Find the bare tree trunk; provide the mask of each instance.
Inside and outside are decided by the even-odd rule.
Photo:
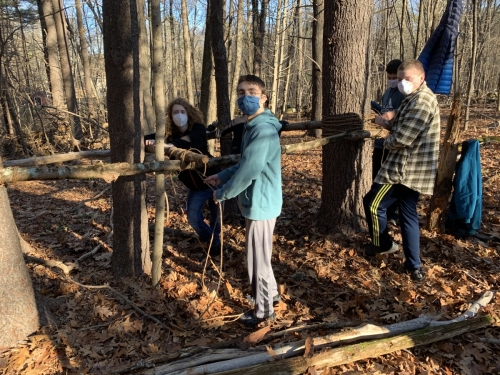
[[[276,27],[275,32],[274,51],[273,74],[272,86],[271,93],[271,97],[269,105],[271,111],[275,112],[276,115],[278,115],[277,111],[279,79],[280,71],[280,64],[282,60],[282,55],[283,51],[282,46],[283,38],[282,40],[281,35],[285,33],[284,28],[284,22],[286,22],[286,2],[284,7],[283,4],[283,0],[278,0],[276,10]],[[282,8],[283,10],[283,16],[281,16]]]
[[[0,347],[11,347],[38,329],[39,325],[39,319],[33,286],[24,260],[17,229],[11,209],[5,185],[0,185],[0,312]]]
[[[466,106],[465,119],[464,130],[467,130],[469,121],[471,99],[473,95],[474,91],[474,87],[475,69],[476,64],[477,40],[478,39],[477,32],[477,22],[478,18],[477,13],[477,0],[471,0],[473,8],[472,38],[471,58],[470,63],[469,77],[467,95],[467,102]]]
[[[499,76],[497,87],[497,111],[499,111],[500,113],[500,73]]]
[[[419,45],[423,19],[424,1],[425,0],[421,0],[419,6],[418,22],[417,24],[416,37],[414,53],[414,59],[417,59],[420,50]]]
[[[163,41],[160,2],[162,0],[152,0],[151,5],[152,37],[153,53],[152,52],[153,68],[154,97],[156,120],[155,152],[157,161],[164,161],[165,157],[164,147],[165,129],[165,109],[163,55]],[[155,178],[156,201],[155,208],[155,220],[154,243],[152,261],[152,284],[156,285],[160,282],[161,274],[165,210],[165,175],[161,173],[156,173]]]
[[[184,50],[184,58],[186,81],[187,99],[190,103],[194,105],[194,101],[193,82],[192,78],[193,74],[191,60],[191,45],[189,31],[189,27],[187,5],[186,0],[181,0],[181,13],[183,30]]]
[[[215,82],[214,66],[212,50],[212,33],[211,10],[211,3],[210,1],[206,16],[206,23],[203,56],[201,87],[200,110],[204,116],[204,123],[209,124],[214,121],[217,117]]]
[[[460,121],[462,105],[460,95],[456,94],[449,117],[445,136],[442,147],[440,152],[439,163],[434,190],[429,204],[427,229],[436,231],[443,234],[445,229],[445,221],[448,210],[449,197],[452,191],[452,182],[456,164],[458,151],[458,143],[461,131],[461,121]]]
[[[48,79],[52,96],[52,103],[55,108],[67,109],[65,103],[62,76],[58,54],[57,33],[56,27],[53,14],[52,4],[52,0],[38,0],[39,13],[41,18],[42,28],[42,33],[44,33],[44,50],[46,58],[46,68],[48,75]],[[45,29],[42,25],[45,24]]]
[[[320,121],[322,118],[322,77],[323,55],[323,44],[324,22],[324,0],[313,0],[313,10],[314,18],[312,32],[312,83],[311,117],[311,121]],[[310,136],[320,138],[322,134],[321,129],[311,129],[306,133]]]
[[[91,115],[94,111],[94,98],[91,79],[90,64],[84,26],[81,5],[81,0],[75,0],[75,5],[76,11],[80,45],[82,62],[83,68],[84,82],[85,92],[87,101],[88,111]]]
[[[258,5],[260,0],[252,0],[252,19],[253,31],[254,49],[253,72],[256,76],[261,76],[262,62],[262,57],[264,45],[265,30],[267,14],[267,8],[270,0],[261,0],[260,2],[261,4],[260,13]]]
[[[8,103],[4,95],[0,95],[0,105],[1,105],[3,121],[6,128],[7,134],[11,135],[9,136],[14,136],[15,132],[13,123],[9,108]]]
[[[223,15],[223,0],[210,0],[210,7],[211,17],[210,21],[212,26],[211,32],[212,36],[212,51],[214,58],[214,62],[216,78],[217,108],[217,119],[223,124],[228,124],[230,121],[229,98],[228,91],[228,75],[226,51],[223,38],[224,34]],[[221,139],[221,154],[224,155],[230,154],[230,142],[223,142]]]
[[[405,2],[408,0],[403,0],[402,3],[401,17],[400,30],[400,59],[404,61],[405,52],[404,39],[404,33],[405,15],[407,7],[407,3]]]
[[[61,0],[52,0],[52,4],[54,12],[54,17],[57,33],[57,41],[59,52],[59,58],[61,66],[64,88],[64,92],[68,111],[75,114],[78,114],[78,110],[74,83],[69,54],[69,50],[67,40],[67,36],[65,24],[65,18],[63,13]],[[71,114],[70,119],[72,142],[73,146],[79,146],[79,141],[83,138],[83,134],[79,116]]]
[[[146,16],[147,10],[144,0],[137,0],[138,6],[138,15],[140,31],[139,37],[140,43],[139,48],[140,52],[139,56],[141,85],[142,103],[143,101],[142,121],[145,134],[152,134],[155,130],[155,112],[153,105],[151,90],[151,70],[150,45],[146,28]]]
[[[367,52],[369,36],[369,27],[374,5],[368,0],[347,0],[341,3],[325,1],[325,8],[323,76],[329,78],[323,80],[323,136],[331,135],[341,131],[362,129],[364,116],[367,103],[365,92],[367,69]],[[358,141],[324,146],[322,155],[323,173],[322,202],[320,209],[319,226],[325,230],[334,230],[346,233],[351,233],[365,227],[362,198],[369,189],[371,181],[371,164],[372,142]]]
[[[133,0],[118,2],[111,0],[103,0],[104,49],[105,65],[107,81],[107,101],[112,162],[120,162],[137,163],[143,160],[144,154],[141,120],[139,49],[139,30],[137,10],[137,2]],[[151,267],[145,198],[145,176],[119,177],[112,185],[113,209],[113,245],[112,266],[114,278],[137,276],[143,273],[150,273]]]
[[[296,92],[296,102],[295,106],[297,113],[300,113],[302,106],[302,96],[303,90],[302,79],[302,75],[304,63],[304,50],[303,27],[303,20],[302,22],[303,13],[301,4],[301,0],[297,0],[296,16],[297,18],[297,48],[296,46],[297,54],[297,78],[296,85],[297,83]],[[290,69],[291,64],[289,64]]]
[[[243,21],[244,13],[243,15],[244,7],[244,0],[238,0],[237,13],[236,32],[235,45],[234,62],[232,78],[231,86],[230,99],[230,117],[233,117],[235,108],[236,108],[237,96],[236,89],[237,91],[237,82],[240,75],[240,70],[241,66],[243,45],[242,36]]]

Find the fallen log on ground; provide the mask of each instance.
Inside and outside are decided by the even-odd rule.
[[[472,331],[492,325],[494,321],[490,315],[479,317],[465,321],[437,327],[430,327],[389,338],[355,344],[344,347],[324,351],[309,358],[298,357],[282,360],[275,358],[275,361],[265,363],[261,365],[229,371],[221,371],[212,373],[219,375],[243,375],[280,374],[299,375],[304,373],[309,367],[322,368],[326,368],[354,362],[363,359],[376,357],[396,351],[423,345],[427,345],[438,341],[445,340]],[[196,374],[188,370],[187,374]],[[159,375],[162,373],[155,373]]]
[[[487,291],[464,312],[461,316],[449,321],[435,321],[429,317],[423,316],[409,321],[401,322],[385,326],[379,326],[371,324],[366,324],[329,335],[314,338],[314,345],[321,348],[330,347],[367,339],[378,339],[396,336],[408,332],[413,332],[435,326],[442,326],[462,323],[468,318],[476,316],[480,309],[488,304],[494,296],[493,292]],[[264,352],[259,353],[251,352],[245,357],[213,363],[209,356],[205,356],[205,362],[198,366],[185,360],[181,369],[178,363],[173,363],[157,367],[142,373],[149,375],[181,375],[214,374],[227,371],[232,374],[246,374],[247,369],[267,365],[261,365],[278,357],[288,358],[303,354],[306,348],[305,339],[272,350],[272,353]],[[274,373],[262,368],[260,373]],[[197,357],[197,364],[202,361]],[[361,346],[368,343],[357,344]]]
[[[101,162],[90,166],[60,166],[30,167],[26,168],[18,167],[11,167],[5,168],[0,171],[0,183],[9,183],[34,180],[88,179],[93,178],[101,178],[106,181],[111,182],[122,176],[129,176],[147,173],[160,172],[177,171],[183,169],[203,168],[206,165],[202,162],[192,163],[185,165],[179,160],[168,160],[163,162],[155,161],[147,162],[143,163],[131,164],[125,162],[109,164],[105,164]],[[370,133],[366,131],[358,131],[354,132],[346,132],[318,140],[291,145],[282,146],[282,154],[310,149],[325,145],[329,143],[347,139],[354,140],[370,137]],[[230,155],[222,157],[209,159],[206,167],[227,165],[237,163],[240,159],[240,155]],[[190,153],[199,157],[200,154]]]

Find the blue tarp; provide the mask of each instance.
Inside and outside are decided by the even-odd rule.
[[[451,90],[453,76],[454,58],[454,51],[458,34],[458,29],[463,7],[462,0],[449,0],[446,10],[439,24],[427,42],[419,56],[418,60],[422,62],[426,75],[426,82],[428,87],[435,93],[449,95]]]

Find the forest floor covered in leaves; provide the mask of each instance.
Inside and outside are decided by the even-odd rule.
[[[44,297],[52,312],[52,322],[16,347],[0,353],[0,371],[5,374],[95,374],[130,373],[131,369],[173,361],[188,350],[194,353],[200,347],[242,347],[243,338],[253,332],[236,322],[237,316],[251,308],[246,296],[250,293],[244,261],[244,230],[237,221],[223,224],[224,250],[222,279],[215,265],[198,262],[203,250],[194,236],[177,231],[165,238],[162,279],[158,288],[153,288],[148,277],[118,281],[113,280],[111,273],[111,192],[103,180],[37,181],[9,184],[8,191],[14,216],[21,235],[32,247],[32,257],[71,262],[100,245],[98,251],[67,276],[57,268],[28,263],[34,286]],[[339,327],[369,322],[381,325],[411,320],[425,313],[446,321],[458,316],[485,291],[498,289],[500,284],[500,143],[488,141],[481,144],[483,176],[483,224],[479,238],[456,239],[449,235],[437,235],[422,229],[421,242],[423,266],[428,276],[425,282],[416,285],[402,272],[403,252],[366,260],[363,256],[363,245],[369,239],[366,232],[347,237],[337,233],[323,235],[314,225],[321,201],[321,148],[282,157],[284,206],[276,225],[273,260],[275,274],[282,293],[282,300],[277,309],[277,321],[271,325],[271,330],[255,344],[263,348],[335,331],[323,327],[280,335],[272,335],[294,326],[317,323],[338,323]],[[327,369],[322,374],[473,374],[500,373],[500,345],[482,342],[481,338],[500,339],[500,327],[490,327],[447,340]],[[170,208],[168,228],[192,233],[184,214],[186,190],[179,182],[166,179]],[[473,120],[461,140],[500,134],[500,127],[487,127],[498,115],[494,108],[480,108],[471,113]],[[148,211],[151,225],[154,219],[154,176],[148,176]],[[299,143],[310,139],[298,131],[282,133],[282,144]],[[497,316],[500,309],[500,298],[497,294],[482,312]],[[423,198],[419,205],[423,225],[429,198]],[[444,135],[447,109],[443,107],[442,127]],[[393,227],[395,239],[401,241],[399,228]],[[128,304],[116,291],[128,299]],[[144,316],[132,304],[148,315]]]

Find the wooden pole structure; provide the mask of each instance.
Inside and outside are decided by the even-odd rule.
[[[452,189],[452,181],[455,169],[458,152],[458,141],[461,131],[461,116],[462,106],[459,94],[455,94],[450,116],[448,118],[447,128],[439,160],[439,164],[433,194],[431,198],[427,218],[427,229],[440,233],[444,233],[446,216],[448,211],[448,205],[449,199]]]
[[[34,166],[24,168],[15,166],[5,168],[0,170],[0,183],[9,183],[33,180],[51,180],[101,178],[110,182],[121,176],[129,176],[146,173],[176,171],[184,169],[191,169],[216,166],[235,164],[240,160],[240,155],[230,155],[211,159],[206,156],[171,147],[168,152],[171,155],[183,160],[154,161],[134,164],[123,163],[105,164],[101,162],[90,166],[50,166],[38,167]],[[282,146],[282,154],[312,149],[333,142],[344,140],[356,140],[369,137],[371,132],[363,131],[346,132],[318,140],[291,145]]]

